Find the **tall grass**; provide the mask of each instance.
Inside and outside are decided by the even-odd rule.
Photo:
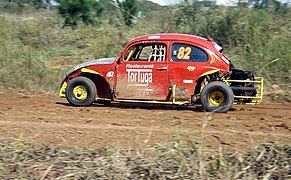
[[[6,87],[35,89],[38,88],[54,91],[58,88],[61,79],[65,72],[73,66],[86,60],[96,58],[118,56],[121,51],[122,47],[119,43],[118,33],[110,28],[101,28],[97,29],[93,27],[86,27],[75,30],[69,29],[61,29],[61,24],[54,19],[55,14],[42,13],[23,16],[19,15],[5,15],[0,18],[0,39],[1,43],[0,54],[0,86]]]
[[[208,10],[194,9],[192,13],[188,13],[188,16],[192,16],[195,11],[195,17],[192,17],[193,22],[186,23],[176,23],[182,19],[178,17],[183,9],[173,7],[166,12],[160,11],[155,11],[144,17],[137,19],[134,28],[126,28],[120,20],[120,19],[112,17],[104,17],[103,23],[99,27],[89,26],[81,26],[73,31],[71,28],[62,29],[62,18],[58,16],[56,12],[52,11],[38,11],[26,12],[21,14],[5,13],[0,16],[0,39],[1,43],[0,52],[0,86],[5,87],[35,89],[40,89],[48,91],[55,92],[58,88],[60,80],[66,71],[76,64],[93,58],[110,57],[118,57],[123,47],[129,39],[142,34],[172,32],[187,33],[204,36],[209,35],[224,45],[227,54],[238,67],[254,71],[256,75],[265,77],[267,85],[271,85],[276,84],[285,90],[286,94],[290,93],[291,54],[290,50],[291,38],[290,10],[284,16],[270,13],[264,11],[239,8],[215,8]]]

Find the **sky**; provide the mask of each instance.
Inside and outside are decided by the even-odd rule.
[[[148,0],[154,2],[161,5],[165,5],[178,3],[178,2],[182,0]],[[236,1],[234,0],[216,0],[217,4],[220,5],[227,5],[232,4],[232,2]],[[280,0],[278,1],[285,2],[289,2],[289,4],[291,0]]]
[[[178,3],[178,2],[182,0],[148,0],[154,2],[161,5],[165,5]],[[230,1],[228,0],[216,0],[217,4],[227,4],[227,1]]]

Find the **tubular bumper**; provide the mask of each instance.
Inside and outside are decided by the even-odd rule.
[[[235,95],[234,97],[236,101],[235,103],[238,104],[247,104],[256,105],[261,103],[263,99],[263,77],[255,77],[255,79],[253,80],[224,80],[224,81],[227,85],[231,85],[229,84],[234,82],[243,83],[254,83],[255,85],[254,89],[255,88],[257,92],[255,96],[237,96]],[[243,99],[244,100],[247,99],[251,99],[251,102],[247,103],[243,103]]]
[[[59,93],[59,97],[62,97],[60,98],[65,97],[67,96],[65,94],[66,90],[67,84],[68,83],[64,82],[63,83],[61,86]]]

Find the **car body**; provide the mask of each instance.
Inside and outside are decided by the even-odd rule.
[[[63,79],[59,94],[60,97],[66,97],[71,104],[77,106],[87,106],[96,101],[107,103],[114,101],[119,102],[132,102],[151,103],[174,104],[201,104],[203,108],[209,111],[225,112],[230,109],[232,103],[247,104],[258,104],[262,101],[263,93],[263,78],[259,77],[254,77],[253,73],[233,68],[231,61],[224,56],[222,52],[222,48],[211,39],[197,36],[182,34],[155,34],[141,36],[130,40],[118,58],[104,58],[91,61],[80,64],[68,71]]]

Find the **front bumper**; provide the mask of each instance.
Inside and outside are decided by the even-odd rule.
[[[224,80],[224,82],[230,86],[231,86],[232,83],[253,83],[254,85],[255,91],[256,89],[256,94],[253,96],[247,96],[241,95],[243,96],[234,95],[235,103],[237,104],[249,104],[256,105],[261,103],[263,99],[263,89],[264,91],[263,85],[264,85],[263,81],[263,77],[255,77],[254,80]],[[248,100],[247,103],[246,102],[246,100]],[[244,89],[244,87],[241,88]]]

